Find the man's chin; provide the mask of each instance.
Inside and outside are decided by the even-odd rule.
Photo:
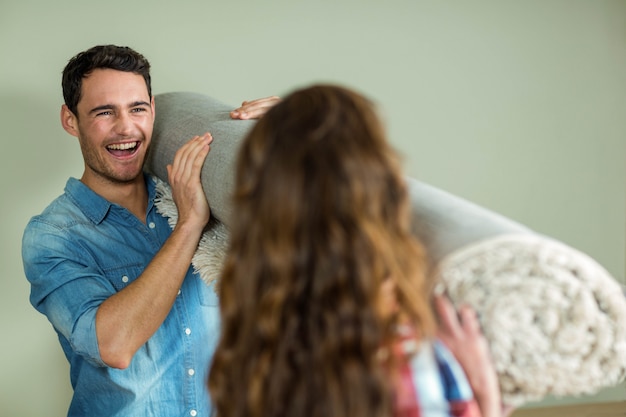
[[[112,183],[113,182],[119,183],[121,185],[127,185],[135,183],[139,181],[143,181],[143,171],[141,171],[136,174],[132,175],[121,176],[113,179]]]

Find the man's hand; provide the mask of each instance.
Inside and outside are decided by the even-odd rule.
[[[196,136],[180,148],[176,153],[172,164],[167,165],[168,177],[174,201],[178,210],[178,218],[177,225],[182,225],[189,222],[192,228],[202,230],[210,218],[210,209],[200,179],[200,174],[203,164],[210,149],[210,144],[213,139],[209,132],[201,136]]]
[[[280,98],[276,96],[269,96],[271,97],[262,98],[250,101],[244,101],[240,107],[230,112],[231,119],[240,119],[244,120],[249,119],[259,119],[272,107],[280,101]]]

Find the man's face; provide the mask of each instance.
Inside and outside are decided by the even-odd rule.
[[[145,158],[151,139],[154,120],[154,103],[149,96],[144,78],[137,74],[109,69],[98,69],[82,80],[82,96],[77,107],[77,119],[64,105],[61,114],[63,126],[71,134],[78,137],[85,162],[85,171],[82,180],[89,185],[95,185],[94,182],[103,183],[127,183],[137,179],[141,174]]]

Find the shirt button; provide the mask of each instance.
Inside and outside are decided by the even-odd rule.
[[[191,416],[193,417],[197,416],[197,411],[195,410],[191,410],[190,413]]]
[[[179,289],[177,295],[180,295],[182,291]]]
[[[155,224],[154,222],[151,222],[148,224],[149,228],[154,229],[156,225]]]
[[[127,283],[129,280],[128,276],[124,276],[121,278],[122,282]]]
[[[185,330],[185,334],[188,335],[192,334],[191,333],[191,329],[190,328],[186,328]]]
[[[188,375],[191,376],[193,376],[195,374],[195,370],[193,369],[189,369],[188,371]]]

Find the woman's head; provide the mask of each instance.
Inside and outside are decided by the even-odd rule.
[[[226,373],[248,383],[246,394],[250,408],[261,407],[266,413],[280,404],[293,412],[306,411],[306,415],[379,415],[388,408],[386,384],[375,355],[389,339],[393,319],[380,308],[381,286],[390,279],[395,283],[397,310],[427,332],[431,329],[431,319],[424,295],[423,280],[425,262],[421,247],[411,234],[408,198],[398,160],[387,140],[373,104],[358,93],[338,86],[320,85],[295,91],[270,110],[251,130],[241,147],[237,165],[231,244],[224,269],[220,292],[224,328],[211,377],[212,393],[224,392],[220,386]],[[229,370],[225,367],[228,359],[239,363]]]

